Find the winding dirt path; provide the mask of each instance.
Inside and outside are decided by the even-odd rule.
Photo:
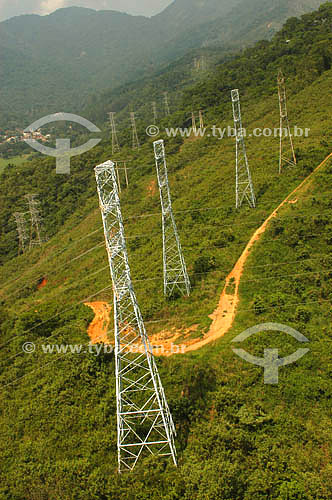
[[[88,333],[90,340],[92,344],[96,344],[101,343],[108,344],[110,343],[108,338],[107,333],[109,329],[110,319],[110,311],[112,307],[106,302],[90,302],[84,304],[90,308],[95,312],[95,317],[91,323],[88,328]]]
[[[209,330],[202,339],[194,339],[190,338],[192,332],[197,329],[197,324],[184,331],[177,332],[164,331],[150,337],[151,344],[154,348],[154,354],[158,356],[169,356],[180,353],[182,354],[199,349],[208,344],[222,337],[229,331],[232,326],[234,321],[239,300],[239,287],[245,264],[255,243],[259,240],[266,230],[269,223],[278,213],[285,204],[290,203],[296,203],[298,199],[290,200],[311,178],[319,169],[325,165],[332,156],[332,152],[306,179],[299,184],[271,214],[264,222],[254,233],[230,274],[227,276],[225,285],[216,309],[210,317],[213,320]],[[105,335],[103,342],[109,343],[106,333],[109,323],[109,316],[110,306],[105,303],[100,303],[85,304],[93,308],[96,313],[96,317],[90,326],[88,332],[91,339],[102,338],[104,331]],[[101,324],[107,324],[106,330],[100,330]],[[175,342],[181,338],[181,346],[176,346]]]

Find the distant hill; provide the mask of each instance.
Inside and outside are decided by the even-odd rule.
[[[163,19],[176,18],[175,25],[180,27],[184,25],[185,29],[178,29],[174,37],[166,49],[175,54],[181,54],[186,50],[201,47],[227,47],[231,49],[243,47],[262,39],[269,39],[279,30],[287,19],[293,16],[297,16],[315,9],[325,2],[318,0],[250,0],[236,0],[229,2],[213,0],[195,1],[193,6],[191,0],[182,0],[173,4],[162,13],[157,16],[163,26]]]
[[[239,47],[274,34],[284,20],[291,15],[297,15],[310,10],[321,4],[321,0],[254,0],[249,2],[245,0],[175,0],[165,11],[150,19],[142,16],[133,16],[113,11],[102,11],[73,7],[59,10],[48,16],[25,15],[0,23],[0,126],[26,125],[41,115],[61,110],[76,111],[82,109],[87,96],[99,90],[113,89],[127,82],[154,74],[162,64],[184,55],[190,49],[213,46],[224,47]]]

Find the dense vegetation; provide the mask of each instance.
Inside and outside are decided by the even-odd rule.
[[[81,303],[88,299],[113,301],[92,166],[111,157],[110,145],[105,142],[84,156],[73,160],[72,174],[64,178],[55,174],[54,162],[44,158],[25,166],[4,170],[1,181],[1,328],[0,498],[5,500],[46,499],[203,500],[330,500],[332,488],[331,443],[331,262],[332,231],[330,189],[332,162],[327,163],[280,213],[269,226],[261,241],[252,250],[241,282],[239,307],[233,329],[222,339],[190,355],[157,360],[178,433],[179,468],[151,458],[141,462],[133,474],[119,476],[116,472],[116,433],[114,365],[113,354],[44,355],[41,344],[86,344],[86,329],[94,314]],[[275,84],[276,70],[289,64],[289,111],[292,124],[311,129],[309,138],[295,138],[299,165],[278,175],[278,139],[248,137],[247,146],[258,203],[257,210],[234,210],[234,138],[219,141],[211,137],[197,140],[167,139],[166,143],[174,208],[193,288],[191,298],[165,302],[162,295],[160,213],[151,142],[142,136],[142,148],[136,154],[125,148],[121,154],[132,158],[127,190],[122,176],[122,205],[134,283],[149,334],[166,329],[183,329],[197,323],[199,336],[208,328],[226,278],[254,230],[303,179],[331,152],[331,99],[332,73],[329,53],[332,19],[332,4],[326,4],[316,13],[289,22],[271,43],[262,43],[221,67],[218,76],[184,94],[183,109],[169,118],[171,124],[182,125],[192,104],[204,103],[208,125],[226,126],[233,123],[228,93],[233,79],[241,88],[244,125],[248,127],[278,127],[279,113]],[[288,324],[310,339],[310,352],[300,362],[280,369],[279,386],[264,385],[262,369],[239,360],[231,351],[230,340],[249,326],[271,321]],[[48,243],[16,259],[15,229],[10,216],[28,190],[41,193]],[[269,334],[254,336],[242,346],[253,355],[262,356],[265,347],[278,347],[281,357],[296,351],[299,344],[289,337]],[[22,355],[22,343],[33,342],[38,346],[34,354]],[[292,32],[292,42],[286,45],[281,41]],[[48,282],[42,290],[37,287],[45,276]]]

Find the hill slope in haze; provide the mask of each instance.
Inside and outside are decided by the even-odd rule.
[[[113,298],[93,169],[95,165],[112,157],[109,140],[80,158],[73,159],[71,176],[56,175],[53,160],[43,158],[23,167],[6,169],[0,178],[2,246],[13,257],[1,267],[0,288],[0,464],[0,499],[122,500],[330,500],[332,488],[331,368],[332,241],[331,158],[315,173],[272,220],[261,240],[252,248],[240,284],[240,298],[234,322],[225,337],[194,353],[156,360],[176,426],[179,465],[176,469],[167,461],[146,457],[131,474],[117,474],[114,354],[75,353],[44,353],[42,345],[87,345],[87,328],[94,315],[84,302],[105,301],[111,304]],[[168,301],[162,295],[162,253],[160,207],[151,139],[145,139],[138,153],[125,146],[121,153],[131,159],[128,189],[121,171],[121,202],[134,285],[149,335],[157,333],[165,335],[177,331],[183,334],[193,326],[192,336],[202,338],[208,330],[227,277],[255,230],[302,181],[331,153],[332,75],[330,52],[332,5],[327,4],[317,12],[289,22],[271,42],[260,43],[218,69],[216,76],[186,92],[182,111],[170,116],[168,121],[179,126],[190,106],[202,97],[206,108],[206,127],[233,125],[229,82],[241,83],[243,123],[247,130],[278,127],[280,118],[275,77],[280,66],[288,75],[288,110],[292,125],[310,129],[309,137],[294,137],[298,164],[278,174],[278,139],[274,137],[247,137],[247,150],[257,198],[257,209],[234,209],[234,138],[166,138],[166,147],[174,211],[192,284],[191,297]],[[295,328],[309,339],[310,352],[295,364],[279,367],[279,385],[264,384],[263,369],[240,360],[232,351],[231,339],[251,326],[270,322],[281,323]],[[41,195],[49,241],[42,247],[17,257],[13,222],[8,215],[21,206],[22,195],[33,190]],[[265,348],[279,348],[279,357],[288,356],[299,348],[299,343],[287,335],[263,332],[241,344],[252,356],[263,357]],[[34,353],[23,354],[22,346],[29,341],[36,345]],[[310,52],[307,67],[302,62],[310,38]],[[291,31],[294,43],[285,45],[283,36]]]
[[[162,13],[152,18],[136,17],[111,11],[94,11],[90,9],[76,8],[61,9],[48,16],[22,16],[0,23],[0,89],[1,94],[0,115],[0,127],[8,127],[19,124],[22,128],[41,116],[66,109],[73,112],[81,110],[89,93],[118,86],[143,76],[153,75],[161,64],[181,56],[188,50],[218,44],[231,48],[245,45],[262,37],[270,37],[289,15],[298,14],[311,10],[322,2],[318,0],[255,0],[254,4],[245,0],[220,1],[212,0],[197,1],[177,0]]]

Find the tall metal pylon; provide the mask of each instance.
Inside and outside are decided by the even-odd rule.
[[[96,179],[108,256],[113,286],[114,306],[115,354],[116,375],[118,467],[120,472],[133,470],[139,459],[145,455],[170,456],[176,466],[176,452],[174,441],[176,433],[156,364],[133,287],[127,252],[123,222],[114,163],[109,160],[95,168]]]
[[[280,144],[279,167],[279,174],[281,173],[284,163],[294,166],[297,164],[296,154],[295,153],[292,134],[291,133],[289,120],[288,116],[286,87],[285,82],[285,78],[281,70],[280,70],[277,78],[278,86],[279,103],[280,111]],[[285,141],[289,142],[290,148],[289,152],[284,144]]]
[[[183,254],[175,220],[173,213],[168,177],[164,140],[154,141],[154,150],[156,165],[162,212],[163,255],[164,292],[165,296],[169,297],[178,292],[182,295],[190,295],[190,283]]]
[[[152,102],[153,116],[153,122],[155,126],[157,123],[157,104],[154,100],[154,102]]]
[[[26,223],[25,213],[22,213],[16,212],[12,215],[14,215],[16,221],[18,237],[19,244],[18,247],[18,255],[20,255],[20,253],[24,254],[26,250],[26,243],[28,240],[28,236],[27,232]]]
[[[41,236],[41,227],[42,219],[40,215],[39,204],[40,202],[36,199],[38,195],[34,194],[27,194],[25,197],[28,203],[31,224],[30,231],[30,239],[29,250],[34,246],[41,246],[43,242]]]
[[[192,111],[192,118],[191,116],[192,124],[192,129],[195,134],[197,131],[196,122],[196,118],[195,113],[196,112]]]
[[[231,93],[233,110],[234,122],[236,134],[236,207],[237,209],[241,207],[244,200],[246,200],[251,208],[256,208],[256,200],[249,166],[244,138],[245,132],[242,125],[241,109],[239,93],[239,89],[234,89]]]
[[[140,145],[137,132],[136,121],[135,116],[135,112],[131,112],[130,115],[131,122],[132,128],[132,149],[139,149]]]
[[[119,186],[119,190],[121,194],[120,176],[119,171],[120,170],[124,170],[125,176],[126,185],[127,189],[129,185],[128,172],[127,165],[127,161],[125,160],[118,160],[114,162],[117,174]],[[123,165],[122,167],[119,165]]]
[[[206,67],[206,59],[204,55],[199,56],[201,57],[196,57],[194,60],[194,69],[198,71],[200,70],[205,71]]]
[[[199,115],[200,129],[203,130],[204,128],[204,124],[203,111],[201,110],[199,110]]]
[[[170,115],[170,109],[169,105],[168,92],[164,92],[164,99],[165,111],[165,115]]]
[[[113,155],[118,152],[120,152],[120,148],[118,140],[117,135],[115,120],[115,112],[110,112],[109,115],[110,123],[111,127],[112,143],[112,153]]]

